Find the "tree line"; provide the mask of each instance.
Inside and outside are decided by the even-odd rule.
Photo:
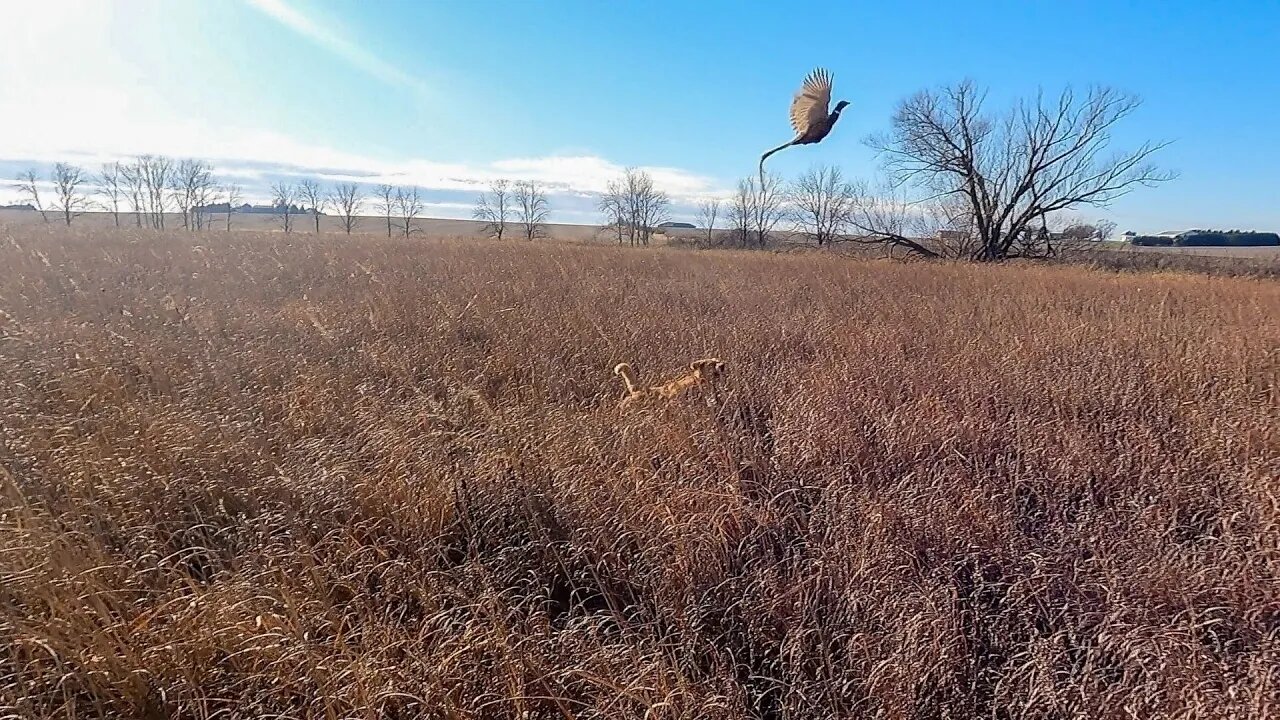
[[[84,213],[95,210],[109,212],[118,228],[131,222],[137,228],[165,229],[174,214],[182,229],[201,232],[217,225],[230,232],[234,217],[245,198],[241,185],[217,183],[210,163],[192,159],[178,160],[156,155],[142,155],[131,161],[104,164],[96,174],[69,163],[55,163],[46,181],[35,168],[21,174],[17,186],[21,198],[50,223],[51,215],[69,226]],[[371,199],[358,183],[338,183],[328,188],[309,178],[296,183],[278,182],[270,186],[271,213],[285,232],[295,232],[301,219],[309,217],[312,232],[321,233],[321,216],[331,210],[336,213],[340,228],[348,234],[354,232],[370,199],[385,219],[387,236],[402,235],[406,238],[421,231],[419,221],[426,207],[420,189],[415,186],[378,185]]]
[[[134,226],[165,229],[167,214],[177,214],[184,230],[205,230],[213,223],[208,207],[221,201],[231,206],[240,201],[242,191],[239,185],[221,185],[215,182],[211,165],[199,160],[175,160],[163,156],[143,155],[131,161],[103,164],[96,175],[70,163],[56,162],[47,181],[53,190],[48,198],[41,192],[42,178],[35,169],[29,169],[19,177],[18,188],[20,194],[48,223],[50,212],[70,226],[75,218],[90,210],[102,210],[111,213],[117,228],[128,221],[121,218],[132,213]],[[225,221],[230,229],[229,214]]]
[[[840,241],[877,245],[914,255],[987,261],[1055,256],[1066,244],[1107,237],[1114,228],[1109,222],[1068,223],[1068,211],[1103,207],[1134,189],[1171,180],[1175,175],[1157,170],[1149,159],[1165,145],[1146,141],[1129,151],[1109,152],[1114,128],[1140,105],[1135,97],[1099,86],[1080,96],[1068,88],[1055,97],[1041,94],[993,112],[986,108],[986,93],[969,81],[919,92],[899,103],[887,130],[868,141],[880,160],[876,181],[847,178],[839,167],[815,167],[788,184],[772,173],[742,179],[728,198],[703,200],[697,210],[707,243],[727,242],[746,247],[765,247],[786,227],[820,246]],[[96,206],[108,210],[120,226],[122,214],[132,213],[135,225],[164,229],[168,212],[176,213],[184,229],[201,230],[211,226],[209,207],[226,203],[225,227],[229,230],[241,187],[217,184],[207,162],[144,155],[130,162],[104,165],[96,176],[67,163],[56,163],[49,181],[53,194],[46,209],[39,176],[33,169],[22,177],[18,188],[47,221],[53,211],[69,226],[75,217]],[[313,232],[320,232],[320,213],[334,209],[345,232],[352,233],[365,204],[371,200],[385,221],[386,235],[413,236],[425,205],[418,188],[378,185],[370,196],[356,183],[340,183],[326,190],[313,180],[272,185],[272,203],[284,231],[293,232],[300,216],[311,215]],[[645,171],[629,167],[597,198],[605,229],[619,244],[648,245],[656,228],[670,217],[671,199]],[[545,190],[536,182],[498,179],[478,198],[472,214],[493,237],[505,238],[509,227],[529,241],[545,235],[550,208]]]

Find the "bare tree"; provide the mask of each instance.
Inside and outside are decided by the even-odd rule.
[[[209,202],[216,187],[212,174],[212,167],[200,160],[188,159],[180,161],[173,169],[169,178],[171,195],[181,217],[183,228],[194,231],[203,228],[206,210],[204,208]]]
[[[509,180],[500,179],[492,182],[488,191],[480,196],[473,212],[473,218],[486,223],[482,231],[490,234],[499,240],[503,239],[507,225],[512,215],[513,200]]]
[[[122,168],[119,162],[113,162],[103,165],[98,177],[99,192],[106,199],[102,206],[111,212],[116,227],[120,227],[120,210],[121,202],[127,195]]]
[[[734,235],[742,246],[755,245],[763,248],[770,242],[777,227],[786,215],[784,202],[785,198],[780,177],[766,172],[763,176],[764,186],[759,186],[755,177],[747,177],[740,180],[729,207],[729,218]]]
[[[151,226],[156,229],[165,229],[165,214],[168,208],[169,194],[173,164],[172,160],[163,156],[143,155],[137,159],[137,168],[142,186],[144,203]]]
[[[623,183],[617,180],[613,180],[608,183],[606,192],[599,199],[597,206],[601,213],[605,215],[607,221],[605,228],[615,229],[617,240],[620,246],[623,242],[626,225],[626,191]]]
[[[378,200],[377,209],[384,215],[386,222],[386,230],[388,239],[392,236],[393,220],[393,214],[396,210],[395,199],[400,190],[388,184],[383,184],[378,186],[377,195]]]
[[[420,232],[420,228],[416,227],[416,220],[424,209],[424,204],[420,196],[420,192],[418,186],[412,186],[408,189],[397,188],[395,192],[394,203],[399,219],[399,227],[406,239],[416,232]]]
[[[845,180],[839,167],[820,166],[807,171],[798,178],[791,191],[790,196],[796,226],[820,247],[843,238],[851,225],[855,194],[853,186]]]
[[[545,236],[546,232],[545,224],[549,213],[548,201],[544,192],[535,181],[519,181],[514,184],[512,192],[512,198],[514,202],[517,221],[521,226],[525,239],[530,240]]]
[[[327,199],[320,185],[312,179],[305,179],[298,184],[298,193],[300,201],[309,208],[314,220],[314,234],[320,234],[320,220],[321,214],[327,202]]]
[[[713,241],[715,227],[720,209],[721,203],[720,199],[716,198],[701,201],[698,206],[698,221],[705,229],[706,239],[706,243],[710,245]]]
[[[952,196],[961,198],[967,207],[978,243],[969,258],[980,261],[996,261],[1012,257],[1041,257],[1051,252],[1045,245],[1023,243],[1029,232],[1054,213],[1080,206],[1102,207],[1139,186],[1151,186],[1174,176],[1157,170],[1148,160],[1164,145],[1148,142],[1131,151],[1108,155],[1107,151],[1115,125],[1140,106],[1137,99],[1108,88],[1094,88],[1081,98],[1068,88],[1052,100],[1040,95],[1033,100],[1020,102],[1002,114],[987,114],[983,108],[986,94],[967,81],[954,86],[918,93],[899,104],[889,132],[872,140],[894,182],[917,191],[914,203]],[[922,246],[919,253],[938,254]]]
[[[755,183],[752,178],[743,178],[738,184],[728,206],[728,218],[732,236],[743,248],[749,244],[751,235],[752,219],[754,217]]]
[[[142,169],[138,162],[120,165],[121,176],[125,197],[129,202],[135,218],[136,227],[142,227],[143,216],[146,210],[146,192]]]
[[[338,184],[330,194],[329,203],[337,210],[346,234],[350,235],[358,221],[358,215],[363,205],[364,199],[360,186],[354,182]]]
[[[292,216],[297,212],[296,202],[297,198],[297,187],[287,183],[277,183],[272,185],[273,206],[275,210],[275,215],[281,220],[283,232],[288,233],[292,232],[293,226]]]
[[[82,169],[76,166],[60,162],[55,164],[52,177],[55,194],[55,204],[54,209],[62,214],[66,225],[70,226],[73,219],[88,209],[90,202],[84,187],[88,184],[89,179]]]
[[[40,196],[39,189],[40,179],[36,169],[27,169],[19,178],[18,190],[21,194],[40,214],[44,222],[48,223],[48,217]]]
[[[631,245],[648,245],[654,228],[668,217],[670,201],[666,193],[656,188],[650,175],[645,171],[634,168],[627,168],[621,181],[622,199],[622,213]]]
[[[225,220],[225,230],[229,232],[232,227],[232,214],[237,211],[237,206],[243,201],[242,192],[242,188],[236,184],[230,184],[223,187],[223,192],[227,205],[227,210]]]

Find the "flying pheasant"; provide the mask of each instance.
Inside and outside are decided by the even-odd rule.
[[[843,100],[837,103],[834,109],[828,112],[832,88],[832,76],[826,69],[818,68],[811,72],[806,78],[801,88],[794,97],[790,109],[790,122],[796,134],[794,139],[765,153],[760,159],[760,176],[763,184],[763,162],[771,155],[790,146],[816,143],[824,139],[831,131],[841,112],[849,103]]]

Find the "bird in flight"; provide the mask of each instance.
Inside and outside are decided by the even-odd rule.
[[[806,78],[801,88],[793,98],[790,110],[790,122],[796,134],[794,139],[765,153],[760,160],[760,176],[763,185],[763,164],[770,155],[791,146],[817,143],[827,136],[840,116],[841,111],[850,103],[842,100],[828,113],[832,87],[832,76],[826,69],[818,68],[811,72]]]

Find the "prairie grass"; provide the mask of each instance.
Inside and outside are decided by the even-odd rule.
[[[1280,707],[1280,283],[1176,274],[1111,274],[1075,267],[984,267],[725,252],[707,253],[505,243],[57,230],[0,229],[0,717],[25,718],[1277,718]],[[716,404],[689,400],[649,414],[619,412],[615,362],[631,361],[645,380],[656,380],[707,354],[728,361],[727,384]]]

